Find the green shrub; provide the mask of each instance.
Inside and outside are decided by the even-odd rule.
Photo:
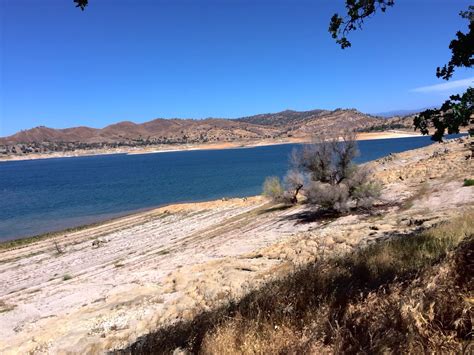
[[[263,188],[263,195],[272,199],[272,201],[277,202],[281,202],[283,198],[284,194],[284,189],[278,177],[273,176],[271,177],[267,177],[264,183]]]
[[[464,182],[463,186],[474,186],[474,179],[465,179]]]

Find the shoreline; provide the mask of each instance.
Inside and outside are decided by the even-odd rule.
[[[5,239],[0,239],[0,250],[4,250],[13,247],[22,247],[35,242],[52,238],[69,233],[74,233],[89,228],[102,226],[110,222],[118,222],[122,220],[126,220],[128,217],[146,215],[165,208],[175,209],[185,205],[207,203],[213,203],[217,201],[223,201],[239,199],[251,199],[258,196],[253,195],[248,196],[226,196],[216,199],[189,200],[172,202],[150,206],[124,212],[119,212],[105,215],[101,218],[91,221],[86,219],[82,222],[75,225],[65,225],[59,229],[55,230],[40,232],[36,234],[25,235],[9,237]],[[214,147],[215,150],[220,149],[224,149],[251,148],[261,146],[265,146],[291,144],[298,143],[296,140],[292,142],[260,142],[256,144],[240,147],[229,146],[224,148],[222,144],[218,147]],[[382,139],[403,138],[404,134],[392,133],[390,135],[380,134],[369,134],[370,139],[367,139],[367,134],[361,134],[357,137],[359,141],[365,140]],[[164,153],[170,151],[205,150],[206,148],[195,147],[195,148],[185,150],[181,149],[143,152],[132,152],[127,154],[134,155],[145,154]],[[45,157],[39,159],[54,158],[52,157]],[[303,140],[301,143],[308,142]]]
[[[262,195],[250,195],[246,196],[225,196],[220,198],[195,200],[188,200],[165,203],[147,207],[143,207],[135,210],[104,215],[104,218],[100,218],[95,221],[91,221],[70,226],[65,226],[60,229],[38,233],[33,235],[26,235],[8,238],[0,241],[0,251],[18,247],[24,247],[36,242],[46,240],[70,233],[75,233],[90,228],[101,227],[110,223],[120,222],[125,221],[133,217],[141,217],[158,213],[163,210],[169,209],[173,210],[185,208],[193,208],[205,204],[214,204],[220,202],[239,200],[256,199]],[[163,153],[167,151],[157,151],[159,152],[137,153],[135,154],[144,154]],[[403,137],[394,137],[376,138],[381,139],[403,138]],[[292,143],[276,143],[266,145],[293,144]],[[363,164],[369,164],[374,161],[370,161]],[[360,137],[359,141],[365,140]],[[219,148],[222,149],[233,149],[231,148]],[[252,148],[250,146],[241,148]]]
[[[122,223],[131,219],[142,218],[172,211],[174,212],[184,210],[189,210],[202,208],[202,206],[211,205],[224,204],[228,202],[255,200],[263,199],[261,195],[252,195],[241,197],[225,197],[214,199],[207,199],[192,201],[172,202],[167,204],[163,204],[150,207],[146,207],[136,210],[130,211],[103,219],[95,222],[80,224],[76,226],[68,227],[53,231],[41,233],[35,235],[15,237],[10,239],[0,240],[0,252],[19,247],[26,247],[33,243],[67,235],[83,231],[88,229],[104,227],[109,224]]]
[[[61,158],[88,157],[93,156],[112,155],[116,154],[135,155],[185,151],[208,150],[219,150],[226,149],[249,148],[278,145],[291,144],[299,144],[311,142],[309,138],[292,138],[281,141],[268,140],[215,143],[205,143],[178,145],[158,146],[140,148],[122,148],[110,150],[80,150],[72,152],[49,153],[45,154],[38,153],[21,156],[0,157],[0,163],[5,162]],[[363,132],[357,134],[357,141],[369,140],[403,138],[418,137],[423,136],[419,133],[402,131],[387,131],[383,132]]]
[[[468,150],[465,138],[451,141],[442,146],[432,145],[395,154],[389,159],[381,159],[370,163],[375,178],[385,187],[376,219],[372,214],[349,214],[330,219],[305,219],[309,207],[302,203],[284,208],[268,204],[268,200],[261,196],[174,204],[105,222],[76,231],[59,233],[52,238],[45,238],[32,243],[0,250],[2,257],[0,279],[0,332],[5,336],[0,341],[0,353],[25,353],[46,351],[50,353],[104,353],[129,349],[170,325],[182,321],[192,321],[203,312],[215,310],[231,301],[239,300],[266,283],[287,275],[309,262],[331,256],[340,256],[357,249],[391,237],[411,236],[415,231],[437,225],[473,209],[474,188],[463,186],[463,179],[472,174],[472,162],[464,160]]]

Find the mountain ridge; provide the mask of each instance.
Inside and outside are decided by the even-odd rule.
[[[287,110],[275,113],[268,113],[232,119],[213,118],[199,119],[158,118],[142,123],[137,123],[130,121],[122,121],[99,128],[81,126],[61,129],[57,129],[41,126],[19,132],[7,137],[0,138],[0,158],[49,154],[84,154],[98,152],[108,152],[129,151],[149,147],[162,147],[181,146],[187,144],[232,144],[238,146],[265,143],[278,143],[290,141],[306,141],[316,134],[328,136],[346,130],[353,130],[359,132],[379,132],[394,129],[406,129],[412,126],[412,119],[396,117],[388,119],[365,114],[355,109],[337,109],[332,111],[328,110],[293,111]]]
[[[267,113],[231,119],[215,118],[196,119],[188,118],[183,119],[177,118],[158,118],[142,123],[137,123],[130,121],[122,121],[108,125],[102,128],[96,128],[81,126],[58,129],[42,126],[20,131],[7,137],[0,137],[0,145],[9,145],[31,143],[56,142],[107,143],[115,143],[146,139],[159,143],[187,141],[213,141],[268,138],[276,138],[289,135],[299,137],[312,134],[314,130],[342,129],[346,128],[359,130],[381,125],[388,122],[387,120],[360,112],[354,109],[343,109],[329,110],[315,109],[317,110],[302,111],[286,110],[275,113]]]

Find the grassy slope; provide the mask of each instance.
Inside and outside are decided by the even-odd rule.
[[[336,352],[340,353],[379,352],[461,352],[472,340],[472,321],[474,258],[474,210],[450,222],[409,237],[386,240],[339,258],[317,261],[299,270],[282,280],[271,282],[238,302],[198,316],[191,322],[181,322],[141,339],[128,349],[138,353],[149,352],[158,349],[173,351],[178,346],[196,353],[230,354],[237,353],[302,353]]]

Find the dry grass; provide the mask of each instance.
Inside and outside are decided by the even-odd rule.
[[[430,353],[463,352],[472,340],[474,252],[474,210],[456,219],[416,235],[394,237],[343,257],[314,262],[282,280],[272,282],[245,297],[237,303],[233,303],[214,311],[201,314],[192,321],[179,323],[143,338],[128,349],[136,353],[146,353],[161,349],[165,352],[180,347],[196,353],[213,354],[316,353]]]
[[[415,193],[404,201],[403,202],[401,206],[400,206],[402,210],[407,210],[411,208],[416,200],[422,199],[424,197],[428,195],[429,191],[429,184],[425,182],[425,183],[421,184],[421,185]]]

